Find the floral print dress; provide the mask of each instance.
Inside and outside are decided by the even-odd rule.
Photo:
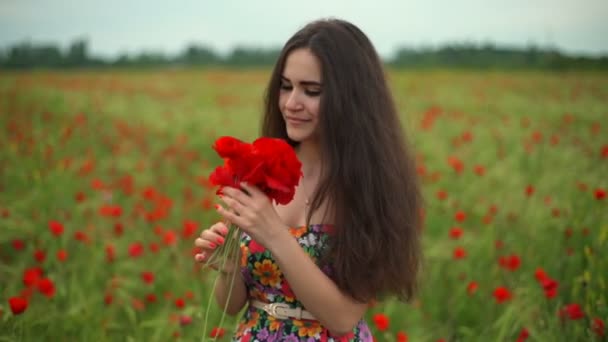
[[[373,341],[370,330],[364,319],[358,322],[353,331],[343,336],[332,336],[328,330],[317,321],[301,319],[279,319],[267,314],[264,310],[248,306],[236,330],[233,341],[249,342],[260,341]],[[287,303],[293,308],[302,306],[295,296],[270,252],[245,233],[242,233],[240,242],[241,252],[241,273],[245,282],[249,299],[253,299],[268,303]],[[315,224],[307,226],[289,228],[292,235],[317,264],[322,251],[327,245],[332,226],[325,224]],[[330,275],[331,271],[329,265],[319,265],[325,274]]]

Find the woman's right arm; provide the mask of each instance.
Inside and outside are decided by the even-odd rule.
[[[240,274],[237,269],[237,275],[230,272],[220,271],[218,280],[215,287],[214,293],[217,304],[223,309],[225,308],[226,313],[233,316],[239,313],[247,301],[247,293],[245,284]],[[232,290],[229,289],[232,281]]]
[[[244,281],[240,274],[239,267],[233,262],[229,262],[232,260],[228,260],[222,269],[214,265],[209,265],[220,273],[214,289],[214,295],[217,303],[228,315],[237,315],[247,302],[247,293]],[[200,234],[200,237],[195,240],[195,245],[201,248],[201,252],[195,255],[195,260],[201,263],[205,263],[218,245],[223,244],[228,231],[227,227],[223,222],[218,222]],[[240,260],[240,249],[236,256],[237,260]]]

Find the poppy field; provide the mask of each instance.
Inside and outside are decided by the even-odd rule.
[[[263,93],[271,70],[172,69],[3,73],[0,77],[0,341],[178,341],[229,340],[237,319],[223,316],[209,295],[217,274],[194,263],[194,239],[201,231],[220,219],[212,206],[219,202],[207,176],[221,161],[211,146],[217,137],[228,135],[250,142],[257,138]],[[413,71],[389,70],[388,76],[403,122],[414,149],[425,198],[423,239],[424,263],[418,298],[408,304],[389,300],[372,304],[365,315],[376,341],[607,341],[608,337],[608,74],[587,72]]]

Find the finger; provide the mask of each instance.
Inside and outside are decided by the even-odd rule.
[[[253,185],[251,185],[245,182],[241,182],[240,185],[243,189],[244,189],[249,193],[251,197],[265,196],[265,195],[257,186]]]
[[[216,233],[225,237],[228,233],[229,232],[229,228],[227,226],[224,222],[218,222],[210,227],[211,230]]]
[[[221,196],[221,200],[238,216],[242,216],[243,212],[247,209],[241,203],[234,199],[226,195],[225,196]]]
[[[240,202],[245,205],[249,205],[251,202],[252,198],[241,190],[230,187],[226,187],[224,193],[224,194],[229,196]]]
[[[216,203],[216,208],[218,213],[229,221],[241,227],[246,226],[244,223],[245,223],[242,218],[231,212],[220,205]]]
[[[196,239],[195,240],[195,246],[208,250],[213,250],[218,246],[224,243],[225,239],[224,237],[220,236],[220,235],[209,231],[209,233],[204,237],[200,237]]]

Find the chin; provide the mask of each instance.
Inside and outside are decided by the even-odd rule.
[[[288,130],[287,134],[289,138],[290,139],[295,142],[300,143],[305,142],[303,141],[313,140],[314,137],[313,134],[301,132],[291,132]]]

